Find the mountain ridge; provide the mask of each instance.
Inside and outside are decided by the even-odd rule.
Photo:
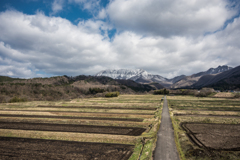
[[[211,87],[218,87],[222,85],[226,85],[231,86],[234,88],[234,86],[240,86],[240,66],[238,66],[230,70],[223,72],[219,73],[221,74],[211,75],[213,76],[206,75],[202,76],[197,83],[194,84],[193,87],[198,88],[210,86]]]
[[[220,66],[220,65],[216,68],[211,68],[206,71],[199,72],[191,75],[191,76],[182,75],[169,79],[164,77],[160,75],[156,75],[149,73],[146,71],[142,69],[109,69],[98,72],[95,76],[103,76],[110,77],[114,79],[119,79],[132,80],[138,83],[146,84],[153,83],[158,83],[163,86],[167,88],[180,88],[188,86],[191,86],[197,82],[202,76],[209,75],[213,75],[221,73],[232,69],[233,68],[226,65]]]

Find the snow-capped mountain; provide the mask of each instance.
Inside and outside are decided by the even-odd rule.
[[[233,68],[225,65],[222,66],[218,66],[217,68],[211,68],[207,71],[205,72],[208,74],[215,74],[227,71]]]
[[[105,76],[110,77],[114,79],[131,80],[132,80],[139,83],[150,83],[155,82],[160,84],[165,87],[170,88],[178,88],[183,87],[190,86],[197,82],[202,76],[207,75],[215,75],[232,69],[232,67],[229,67],[225,65],[221,66],[216,67],[218,68],[211,68],[206,71],[197,73],[190,76],[181,75],[170,79],[165,78],[159,75],[153,75],[142,69],[116,69],[110,70],[112,69],[105,70],[98,73],[94,76]]]
[[[191,76],[197,77],[205,75],[214,74],[216,74],[224,72],[229,70],[233,68],[225,65],[221,66],[220,65],[216,68],[211,68],[204,72],[200,72],[196,74],[194,74]]]
[[[217,68],[211,68],[206,71],[197,73],[190,76],[187,76],[183,78],[177,82],[172,84],[171,87],[172,88],[179,88],[184,87],[191,86],[198,82],[199,81],[201,77],[208,75],[217,75],[226,71],[228,71],[232,69],[233,68],[225,65],[222,66],[218,66]],[[204,80],[200,80],[203,82],[200,83],[206,83],[202,81]]]
[[[159,75],[153,75],[144,70],[140,69],[115,69],[111,70],[109,69],[100,72],[95,75],[96,76],[105,76],[110,77],[116,79],[125,79],[125,80],[129,79],[135,81],[142,82],[140,81],[156,82],[167,81],[167,79]]]

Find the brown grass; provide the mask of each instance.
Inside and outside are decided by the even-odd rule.
[[[135,143],[139,137],[128,136],[116,135],[96,134],[77,133],[67,132],[58,132],[38,131],[32,131],[20,130],[4,129],[0,129],[0,136],[7,137],[13,137],[32,138],[43,139],[62,140],[72,141],[85,142],[90,142],[109,143],[129,144],[135,144]]]
[[[215,95],[214,96],[214,97],[223,98],[229,98],[234,97],[234,94],[227,92],[220,92]]]
[[[141,127],[145,128],[149,126],[152,122],[153,121],[142,122],[138,122],[120,121],[100,120],[79,119],[66,119],[48,118],[39,118],[15,117],[0,117],[0,122],[21,122],[38,123],[42,123],[61,124],[70,124],[85,125],[89,125],[106,126],[110,126],[129,127]]]

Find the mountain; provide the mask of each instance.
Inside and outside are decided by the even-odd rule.
[[[185,75],[179,75],[181,76],[177,76],[171,79],[168,80],[173,83],[173,84],[181,80],[187,76]]]
[[[211,68],[204,72],[201,72],[191,75],[195,77],[200,77],[205,75],[209,75],[221,73],[229,70],[233,68],[225,65],[221,66],[220,65],[216,68]]]
[[[95,75],[96,77],[103,76],[110,77],[114,79],[123,80],[132,80],[138,83],[143,84],[147,84],[158,83],[161,85],[160,86],[168,88],[183,88],[192,86],[199,81],[201,77],[206,76],[200,81],[198,85],[200,86],[205,85],[206,80],[202,80],[204,79],[208,79],[208,77],[213,77],[208,75],[216,75],[232,69],[232,67],[229,67],[225,65],[222,66],[218,66],[217,68],[211,68],[206,71],[201,72],[194,74],[190,76],[181,75],[170,79],[165,78],[159,75],[155,75],[151,74],[144,70],[140,69],[134,69],[136,70],[130,69],[117,69],[109,70],[111,69],[105,70],[100,72]]]
[[[151,74],[144,70],[140,69],[134,69],[136,70],[130,69],[115,69],[111,70],[109,69],[100,72],[95,75],[95,76],[100,77],[98,76],[103,76],[110,77],[114,79],[125,80],[132,80],[139,83],[152,83],[156,82],[161,84],[162,82],[166,82],[170,81],[168,79],[163,77],[159,75],[155,75]]]
[[[100,72],[95,75],[95,76],[99,77],[97,76],[103,76],[110,77],[114,79],[124,79],[124,80],[132,78],[132,80],[134,80],[135,81],[138,77],[135,76],[141,76],[139,75],[146,77],[147,79],[149,74],[145,71],[141,69],[129,70],[131,69],[118,69],[120,70],[112,69],[114,70],[107,69],[109,70],[105,70]]]
[[[206,71],[197,73],[190,76],[186,76],[184,77],[180,80],[175,83],[174,82],[172,86],[171,84],[171,88],[181,88],[188,87],[192,86],[199,81],[201,77],[206,76],[199,82],[199,84],[204,85],[205,81],[206,80],[202,80],[205,79],[208,77],[213,77],[211,76],[216,75],[232,69],[232,67],[229,67],[225,65],[222,66],[218,66],[217,68],[211,68]]]
[[[234,68],[218,74],[212,75],[205,75],[200,78],[194,85],[193,83],[193,87],[199,88],[206,87],[213,87],[216,89],[233,89],[240,88],[240,66],[238,66]]]

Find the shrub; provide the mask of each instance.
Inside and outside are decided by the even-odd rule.
[[[98,88],[97,88],[89,88],[89,91],[91,94],[102,93],[106,90]]]
[[[109,92],[105,94],[105,97],[117,97],[121,94],[118,92]]]
[[[6,101],[4,96],[0,95],[0,103],[5,103]]]
[[[240,93],[236,93],[238,94],[235,94],[234,98],[240,98]]]
[[[169,94],[169,91],[166,89],[162,89],[160,90],[155,90],[154,93],[155,95],[164,94],[164,95]]]
[[[196,95],[199,97],[206,97],[211,95],[214,91],[212,88],[203,88],[199,91],[201,92]]]
[[[27,100],[28,99],[15,97],[11,99],[10,98],[9,103],[20,102],[26,102]]]

